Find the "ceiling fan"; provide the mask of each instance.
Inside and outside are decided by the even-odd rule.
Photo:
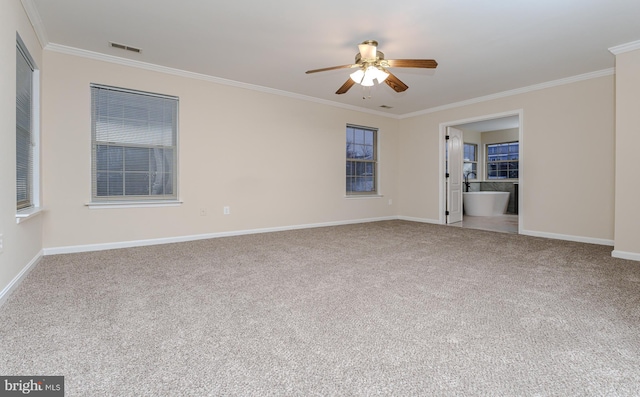
[[[374,40],[368,40],[358,45],[360,51],[355,56],[355,63],[346,65],[336,66],[306,71],[306,74],[333,70],[345,68],[358,68],[358,70],[350,75],[350,78],[337,90],[335,94],[344,94],[356,83],[366,86],[373,86],[376,79],[379,84],[384,82],[397,92],[403,92],[409,87],[386,69],[390,67],[415,68],[436,68],[438,64],[435,60],[429,59],[401,59],[391,60],[385,59],[382,52],[377,50],[378,42]]]

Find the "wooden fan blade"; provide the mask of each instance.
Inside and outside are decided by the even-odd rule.
[[[325,68],[311,70],[304,72],[307,74],[321,72],[346,68],[360,67],[360,65],[354,64],[348,64],[350,65],[345,65],[329,67]]]
[[[389,67],[417,68],[436,68],[438,64],[435,60],[429,59],[399,59],[395,60],[385,60]]]
[[[336,94],[343,94],[347,92],[355,83],[350,77],[336,92]]]
[[[409,88],[408,87],[408,86],[387,70],[386,72],[390,74],[384,82],[388,85],[397,92],[402,92]]]

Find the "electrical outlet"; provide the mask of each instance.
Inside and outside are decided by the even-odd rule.
[[[230,213],[230,207],[228,206],[224,206],[223,209],[223,214],[225,215],[229,215]]]
[[[200,211],[200,216],[205,216],[207,215],[207,211],[206,208],[201,208]]]
[[[3,240],[3,236],[4,235],[0,234],[0,253],[4,252],[3,251],[3,245],[4,247]]]

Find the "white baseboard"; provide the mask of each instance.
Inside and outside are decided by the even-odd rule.
[[[9,283],[5,288],[0,291],[0,306],[2,306],[11,293],[18,287],[23,280],[35,266],[43,256],[43,251],[41,250]]]
[[[398,216],[400,217],[396,217],[396,219],[409,221],[425,223],[434,224],[442,224],[439,220],[424,218],[409,217],[403,216]]]
[[[537,237],[549,238],[554,239],[570,241],[593,244],[611,246],[615,245],[613,240],[593,238],[581,236],[559,234],[553,233],[542,232],[527,230],[521,230],[519,234]]]
[[[611,256],[616,258],[625,259],[629,260],[640,261],[640,253],[638,253],[626,252],[617,250],[613,250]]]
[[[265,228],[244,230],[193,235],[163,238],[129,241],[71,246],[44,248],[44,255],[50,255],[75,253],[135,247],[183,242],[224,237],[273,232],[322,227],[335,226],[391,220],[398,220],[396,216],[371,218],[310,224],[283,226],[279,227]]]
[[[322,227],[335,226],[391,220],[402,220],[433,224],[441,224],[439,220],[433,219],[402,216],[382,217],[308,224],[244,230],[162,238],[94,244],[58,247],[44,248],[40,255],[50,255],[96,251],[173,243],[184,242],[215,238],[274,232]],[[611,246],[615,245],[613,240],[603,239],[526,230],[521,230],[520,234],[524,235],[593,244]],[[617,251],[613,251],[612,256],[625,259],[640,260],[640,254]],[[12,287],[13,281],[5,290]],[[0,295],[1,300],[3,295]]]

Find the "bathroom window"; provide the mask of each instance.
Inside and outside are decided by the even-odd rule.
[[[477,179],[477,160],[478,148],[477,144],[472,144],[464,143],[464,152],[463,175],[467,175],[467,179]]]
[[[377,185],[376,181],[377,173],[377,129],[350,125],[347,125],[346,132],[346,191],[347,195],[375,194],[377,191]]]
[[[503,143],[487,144],[487,179],[491,180],[506,179],[518,179],[519,175],[519,142],[507,142]]]
[[[91,88],[92,104],[92,202],[137,201],[171,201],[177,199],[177,120],[178,98],[163,95],[92,84]]]

